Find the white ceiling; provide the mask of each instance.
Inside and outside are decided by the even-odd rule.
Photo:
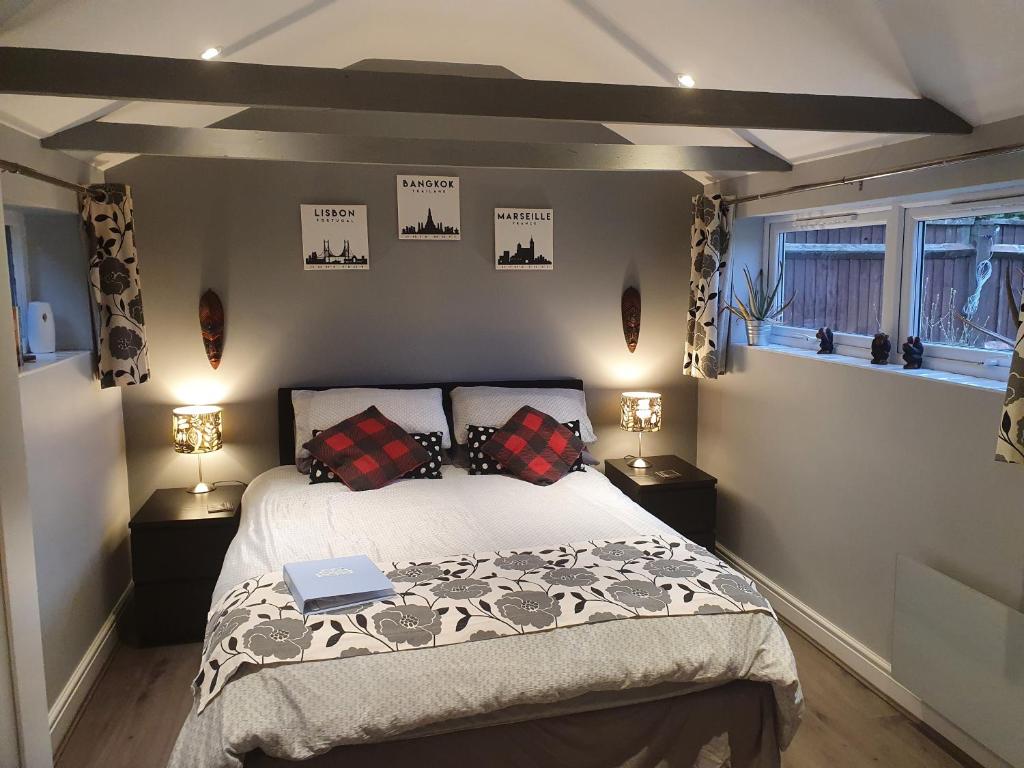
[[[676,72],[692,72],[700,88],[908,97],[927,95],[977,125],[1024,113],[1024,0],[646,0],[642,3],[623,0],[419,0],[0,0],[0,45],[61,48],[191,58],[209,46],[222,46],[231,61],[341,68],[367,58],[456,62],[504,66],[524,78],[660,85],[673,84]],[[41,137],[100,115],[109,120],[185,126],[207,126],[238,111],[230,108],[0,95],[0,122]],[[632,142],[742,146],[753,142],[795,163],[913,138],[909,136],[622,125],[609,126]],[[107,166],[124,158],[105,154],[96,163]]]

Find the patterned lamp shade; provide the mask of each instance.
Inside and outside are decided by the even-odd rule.
[[[620,429],[630,432],[655,432],[660,430],[661,426],[662,405],[661,394],[652,392],[624,392],[621,397],[621,412]]]
[[[172,413],[172,438],[176,452],[187,454],[200,454],[219,450],[222,446],[222,410],[219,406],[204,405],[200,406],[187,406],[175,408]]]

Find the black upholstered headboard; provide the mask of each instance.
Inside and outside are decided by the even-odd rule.
[[[366,387],[392,389],[417,389],[440,388],[442,392],[442,400],[450,431],[454,435],[451,395],[453,389],[460,386],[491,386],[517,388],[558,388],[583,390],[583,383],[581,379],[565,378],[560,379],[525,380],[519,381],[484,381],[412,384],[371,384],[315,386],[301,386],[278,389],[279,453],[280,464],[293,464],[295,460],[294,412],[292,404],[291,393],[296,390],[309,390],[320,391],[338,388]]]

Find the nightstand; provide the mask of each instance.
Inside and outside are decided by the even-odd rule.
[[[664,455],[645,458],[652,464],[648,469],[636,469],[629,467],[626,459],[611,459],[606,461],[606,475],[610,481],[633,501],[689,539],[711,551],[715,552],[716,509],[717,495],[715,478],[676,456]],[[665,477],[657,473],[666,471],[679,473],[674,477]]]
[[[130,521],[132,565],[139,639],[144,646],[202,641],[214,586],[219,575],[225,553],[239,525],[243,485],[226,485],[204,494],[191,494],[182,488],[156,490]]]

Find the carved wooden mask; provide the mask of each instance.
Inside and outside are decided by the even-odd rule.
[[[208,289],[201,297],[199,307],[199,318],[203,342],[211,368],[218,369],[223,351],[224,342],[225,320],[224,310],[221,301],[216,293]]]
[[[639,338],[641,315],[641,299],[639,291],[634,287],[629,287],[624,291],[621,302],[622,322],[624,337],[630,354],[635,351]]]

